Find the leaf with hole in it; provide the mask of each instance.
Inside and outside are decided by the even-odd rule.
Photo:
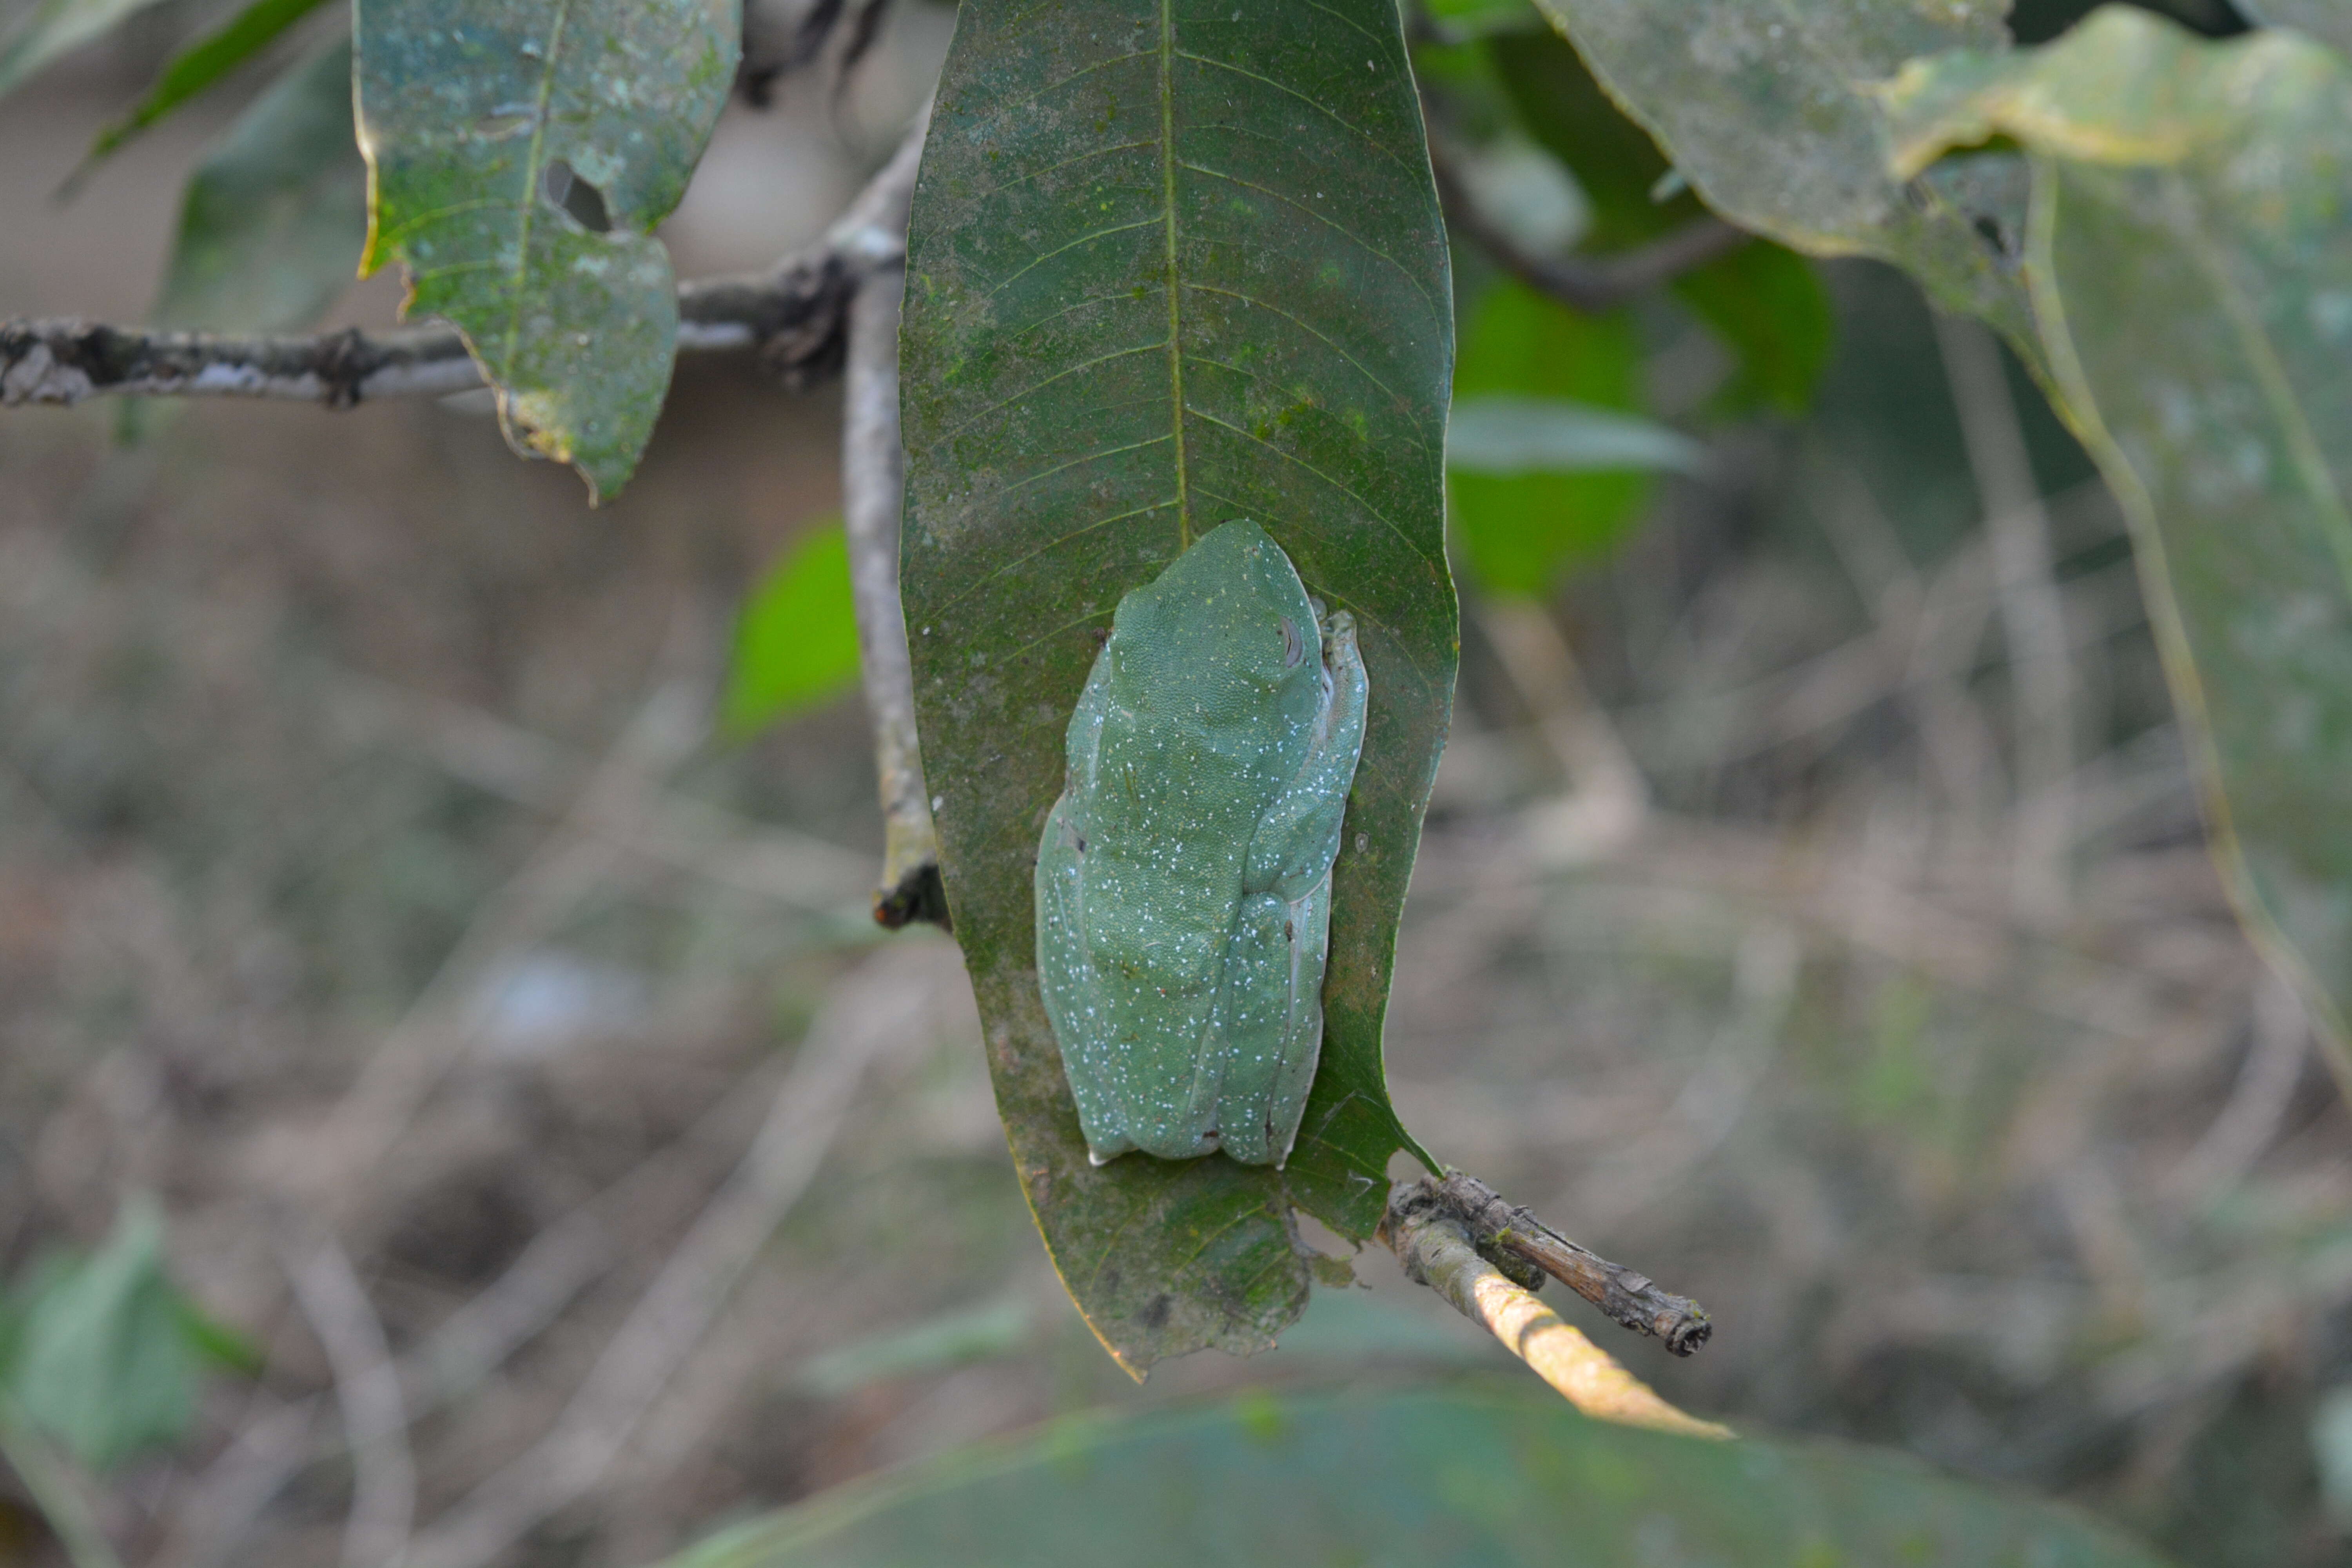
[[[1930,5],[1869,0],[1698,0],[1666,6],[1653,0],[1537,0],[1619,107],[1650,132],[1707,205],[1743,226],[1812,256],[1867,255],[1905,267],[1945,307],[1985,317],[2028,354],[2034,343],[2012,251],[2024,217],[2017,160],[1993,153],[1907,184],[1888,172],[1885,110],[1869,89],[1916,57],[1955,47],[2005,48],[2004,6],[1994,0],[1959,0]]]
[[[22,26],[0,42],[0,97],[9,93],[63,56],[101,37],[135,15],[160,4],[160,0],[46,0]]]
[[[2038,325],[2067,411],[2131,520],[2145,596],[2207,804],[2210,835],[2241,910],[2260,943],[2294,976],[2352,1082],[2352,840],[2343,813],[2352,753],[2352,66],[2332,50],[2284,31],[2208,43],[2145,14],[2116,5],[2046,47],[2011,55],[1959,54],[1918,63],[1889,89],[1901,170],[1920,168],[1948,149],[2002,134],[2029,151],[2034,172],[2025,262]]]
[[[1458,624],[1442,541],[1442,446],[1452,338],[1445,248],[1398,15],[1391,0],[1236,7],[1223,0],[967,0],[944,72],[915,202],[902,346],[902,403],[910,484],[902,573],[925,772],[934,795],[947,896],[983,1014],[997,1094],[1024,1185],[1066,1285],[1102,1340],[1131,1370],[1199,1346],[1262,1349],[1303,1305],[1309,1271],[1289,1216],[1294,1203],[1351,1237],[1368,1235],[1384,1207],[1388,1158],[1410,1143],[1386,1096],[1380,1042],[1398,918],[1451,702]],[[1311,593],[1354,616],[1370,686],[1369,726],[1334,877],[1324,1044],[1303,1127],[1286,1170],[1133,1155],[1091,1167],[1037,988],[1032,871],[1044,818],[1064,784],[1064,732],[1115,605],[1221,521],[1252,517],[1283,546]]]
[[[497,395],[501,423],[514,445],[576,466],[599,500],[615,494],[635,467],[670,383],[677,323],[675,280],[667,253],[649,231],[676,205],[727,98],[740,47],[739,0],[357,0],[360,142],[372,167],[371,227],[363,274],[396,258],[405,263],[411,288],[405,311],[443,316],[459,328]]]
[[[366,171],[352,135],[350,44],[340,39],[287,73],[252,105],[193,174],[184,196],[179,226],[152,319],[162,325],[226,331],[287,331],[313,323],[352,285],[365,232]]]
[[[724,731],[737,737],[748,736],[777,720],[827,700],[849,689],[857,677],[859,653],[845,532],[840,522],[813,530],[783,555],[755,588],[739,618],[721,721]]]
[[[105,158],[267,48],[290,27],[318,7],[322,0],[254,0],[226,23],[173,56],[133,110],[100,131],[85,160],[85,168]],[[349,55],[345,53],[347,98]]]
[[[23,1417],[58,1439],[87,1465],[101,1470],[179,1439],[194,1417],[198,1362],[236,1337],[203,1317],[172,1283],[164,1268],[162,1215],[148,1203],[128,1204],[105,1245],[86,1259],[56,1264],[40,1273],[26,1295],[3,1368],[7,1400]]]
[[[1895,1453],[1790,1442],[1711,1442],[1588,1420],[1561,1403],[1471,1392],[1373,1392],[1288,1398],[1256,1390],[1213,1407],[1067,1419],[1022,1439],[969,1448],[733,1528],[670,1560],[667,1568],[873,1568],[912,1563],[1016,1563],[1027,1568],[1094,1568],[1101,1563],[1403,1565],[1738,1564],[1743,1568],[1828,1568],[1836,1564],[1934,1564],[1941,1568],[2162,1568],[2155,1554],[2064,1506],[1945,1478]]]
[[[1637,520],[1651,490],[1654,460],[1589,464],[1586,472],[1538,471],[1522,463],[1512,472],[1478,461],[1480,436],[1509,433],[1480,430],[1479,405],[1494,397],[1559,399],[1631,419],[1640,409],[1641,352],[1637,335],[1626,314],[1581,315],[1516,282],[1490,288],[1466,325],[1454,384],[1459,407],[1447,481],[1458,542],[1475,581],[1491,593],[1525,596],[1549,592],[1565,568],[1613,548]],[[1458,452],[1466,435],[1472,461],[1465,463]]]

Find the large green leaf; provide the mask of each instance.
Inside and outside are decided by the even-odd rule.
[[[1904,169],[1998,133],[2032,152],[2033,189],[2025,263],[2038,326],[2066,409],[2131,518],[2146,597],[2207,801],[2211,838],[2251,929],[2300,982],[2351,1080],[2344,1023],[2352,1007],[2352,835],[2345,818],[2352,746],[2352,68],[2339,54],[2287,32],[2208,43],[2137,10],[2110,5],[2046,48],[2012,55],[1958,54],[1916,65],[1891,91]]]
[[[736,1528],[672,1560],[671,1568],[894,1568],[904,1563],[1069,1568],[1211,1564],[1477,1565],[1481,1567],[1797,1568],[1911,1564],[1932,1568],[2158,1568],[2158,1558],[2068,1509],[1947,1479],[1894,1455],[1813,1445],[1705,1441],[1589,1421],[1560,1404],[1470,1393],[1406,1392],[1284,1399],[1255,1392],[1226,1405],[1127,1419],[1074,1418],[1020,1441],[982,1447]]]
[[[126,115],[103,129],[96,139],[87,162],[101,160],[267,48],[290,27],[318,7],[322,0],[253,0],[231,18],[178,53],[168,62],[144,97]]]
[[[670,258],[650,229],[677,205],[728,95],[740,47],[739,0],[357,0],[361,142],[373,171],[367,272],[396,258],[409,268],[409,310],[442,316],[459,327],[495,392],[510,441],[578,467],[599,500],[614,495],[635,468],[669,385],[677,319]]]
[[[1304,1304],[1308,1273],[1289,1216],[1294,1203],[1354,1237],[1378,1222],[1391,1153],[1410,1143],[1389,1105],[1379,1052],[1396,925],[1451,702],[1458,621],[1442,542],[1441,456],[1451,343],[1448,268],[1416,100],[1393,0],[1237,6],[1225,0],[966,0],[942,79],[915,205],[902,356],[910,500],[902,567],[924,759],[940,828],[946,891],[986,1022],[997,1094],[1024,1184],[1065,1282],[1105,1343],[1132,1369],[1200,1345],[1262,1349]],[[1303,1128],[1286,1171],[1134,1156],[1091,1168],[1036,987],[1031,872],[1043,820],[1063,783],[1063,731],[1116,603],[1218,522],[1245,515],[1263,524],[1292,556],[1311,593],[1354,614],[1371,687],[1369,729],[1336,873],[1323,1054]]]
[[[160,0],[45,0],[23,26],[0,41],[0,95],[6,95],[61,57],[106,35],[131,16],[158,4]]]
[[[1992,0],[1955,0],[1929,5],[1882,0],[1538,0],[1621,107],[1654,135],[1707,205],[1742,226],[1814,256],[1866,255],[1903,265],[1945,306],[1986,317],[2029,353],[2032,342],[2023,289],[2005,247],[2022,228],[2022,195],[2013,160],[1995,153],[1907,185],[1889,174],[1886,112],[1869,89],[1919,56],[1963,47],[1994,51],[2007,46],[2002,5]]]
[[[191,176],[154,318],[160,324],[224,331],[284,331],[310,325],[351,286],[364,238],[366,169],[353,141],[351,100],[352,49],[339,39],[289,72],[249,108]]]

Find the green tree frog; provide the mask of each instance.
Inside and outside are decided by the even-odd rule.
[[[1364,734],[1368,686],[1350,617],[1311,602],[1287,555],[1257,523],[1240,519],[1209,531],[1152,581],[1122,598],[1068,726],[1066,785],[1044,826],[1034,880],[1040,985],[1094,1163],[1133,1150],[1171,1160],[1223,1152],[1241,1163],[1283,1165],[1297,1134],[1320,1048],[1332,868]]]

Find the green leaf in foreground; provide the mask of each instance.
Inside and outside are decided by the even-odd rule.
[[[106,35],[134,15],[159,4],[159,0],[45,0],[24,25],[0,43],[0,96],[5,96],[65,55]]]
[[[194,1384],[201,1356],[229,1342],[185,1300],[164,1273],[162,1217],[150,1205],[128,1205],[105,1246],[86,1259],[48,1269],[37,1279],[14,1333],[5,1379],[8,1401],[23,1417],[61,1442],[84,1464],[102,1469],[180,1438],[194,1415]]]
[[[1651,132],[1708,205],[1743,226],[1814,256],[1866,255],[1903,266],[1945,307],[1985,317],[2029,353],[2033,344],[2023,290],[2003,246],[2022,229],[2022,203],[2008,157],[1990,160],[2002,167],[1954,170],[1907,186],[1887,170],[1885,110],[1868,89],[1916,57],[1959,47],[1998,51],[2008,44],[2002,5],[1989,0],[1918,5],[1871,0],[1696,0],[1671,5],[1651,0],[1537,0],[1623,110]]]
[[[1444,241],[1397,12],[1390,0],[1236,7],[1224,0],[967,0],[944,72],[916,198],[901,352],[910,486],[902,572],[923,755],[940,831],[946,890],[982,1012],[998,1099],[1023,1184],[1064,1281],[1104,1343],[1131,1369],[1201,1346],[1259,1350],[1302,1308],[1309,1272],[1289,1212],[1296,1204],[1351,1237],[1368,1235],[1384,1205],[1389,1156],[1410,1144],[1385,1092],[1380,1045],[1396,928],[1452,697],[1459,630],[1442,537],[1442,447],[1452,333]],[[1284,546],[1313,595],[1354,615],[1371,685],[1369,728],[1335,875],[1325,1044],[1305,1123],[1286,1171],[1132,1156],[1090,1166],[1036,986],[1031,871],[1043,820],[1063,784],[1064,730],[1116,603],[1211,529],[1236,516],[1255,519]]]
[[[2052,46],[2011,56],[1957,54],[1915,65],[1889,92],[1903,170],[2000,133],[2032,154],[2032,198],[2025,258],[2035,316],[2066,411],[2131,519],[2143,586],[2190,752],[2205,788],[2210,839],[2251,931],[2298,982],[2351,1081],[2345,1020],[2352,1011],[2352,838],[2344,813],[2352,764],[2352,68],[2336,52],[2284,31],[2210,44],[2137,10],[2110,5]]]
[[[162,325],[235,331],[289,331],[311,324],[352,285],[364,237],[366,169],[353,141],[351,105],[351,46],[340,39],[287,73],[246,111],[194,172],[184,195],[180,223],[152,319]]]
[[[968,1448],[876,1484],[857,1485],[726,1532],[672,1560],[669,1568],[876,1568],[917,1563],[1055,1568],[1201,1563],[1421,1565],[1738,1564],[1742,1568],[1827,1568],[1832,1564],[1931,1564],[1937,1568],[2161,1568],[2158,1558],[2067,1508],[1949,1480],[1896,1455],[1808,1444],[1702,1441],[1589,1421],[1559,1402],[1430,1391],[1279,1399],[1256,1392],[1225,1405],[1129,1418],[1075,1417],[1021,1440]]]
[[[262,51],[293,25],[316,9],[322,0],[254,0],[233,17],[172,58],[144,97],[128,114],[101,130],[85,161],[85,166],[103,159]]]
[[[398,258],[409,268],[408,311],[443,316],[460,329],[497,394],[501,423],[516,447],[574,464],[600,500],[615,494],[634,469],[667,391],[677,318],[670,258],[649,231],[677,205],[728,95],[740,47],[738,0],[356,0],[361,142],[373,168],[371,226],[364,272]]]
[[[845,532],[835,521],[810,531],[784,554],[755,587],[738,622],[727,690],[722,704],[722,726],[730,735],[746,736],[785,716],[828,700],[851,688],[857,677],[859,654]]]

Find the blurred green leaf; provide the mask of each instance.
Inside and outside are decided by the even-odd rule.
[[[2068,1509],[1950,1480],[1893,1454],[1806,1444],[1710,1442],[1588,1421],[1559,1401],[1421,1390],[1282,1399],[1259,1391],[1217,1407],[1066,1420],[1021,1440],[968,1448],[877,1483],[855,1486],[728,1531],[671,1560],[671,1568],[872,1568],[953,1563],[971,1568],[1345,1563],[1360,1567],[1642,1564],[1645,1568],[1820,1568],[1908,1564],[1935,1568],[2159,1568],[2156,1556]]]
[[[103,1247],[83,1261],[53,1265],[40,1277],[25,1302],[6,1372],[8,1392],[17,1412],[93,1468],[102,1469],[180,1439],[194,1416],[199,1344],[188,1331],[194,1310],[170,1282],[164,1268],[163,1218],[151,1203],[128,1202]]]
[[[1420,11],[1448,40],[1460,40],[1542,30],[1548,26],[1530,0],[1421,0]]]
[[[1031,1339],[1037,1327],[1036,1314],[1027,1300],[1017,1295],[952,1310],[852,1344],[813,1360],[796,1381],[813,1393],[834,1398],[887,1379],[937,1373],[1012,1353]]]
[[[901,356],[910,491],[903,572],[924,763],[936,804],[947,894],[991,1041],[990,1062],[1019,1173],[1065,1282],[1100,1338],[1131,1370],[1202,1345],[1259,1350],[1305,1305],[1309,1275],[1291,1226],[1294,1204],[1352,1237],[1367,1235],[1383,1209],[1390,1154],[1410,1144],[1385,1092],[1380,1042],[1399,916],[1451,703],[1459,626],[1443,543],[1443,439],[1451,329],[1446,254],[1399,15],[1391,0],[1251,6],[1156,0],[970,0],[961,7],[916,196]],[[1032,882],[1038,832],[1065,777],[1065,727],[1115,605],[1213,526],[1235,516],[1255,519],[1285,547],[1310,591],[1354,614],[1370,683],[1370,723],[1335,875],[1323,1049],[1304,1125],[1286,1170],[1135,1156],[1091,1166],[1036,986]]]
[[[129,113],[100,131],[85,160],[85,166],[100,161],[250,59],[318,6],[322,0],[254,0],[236,16],[172,58],[145,95]]]
[[[233,331],[289,331],[310,325],[332,305],[352,283],[365,232],[366,168],[353,140],[351,107],[351,45],[340,39],[289,71],[250,106],[193,174],[183,199],[180,223],[152,319],[162,325]]]
[[[745,737],[782,718],[831,700],[847,690],[857,678],[859,653],[845,532],[835,521],[811,531],[784,553],[756,586],[738,622],[721,726],[733,736]]]
[[[1448,461],[1451,471],[1481,474],[1574,473],[1599,470],[1652,470],[1696,472],[1704,468],[1706,450],[1700,444],[1657,422],[1562,399],[1485,396],[1457,401],[1449,424]]]
[[[442,316],[460,328],[494,391],[510,444],[576,466],[599,500],[614,495],[633,472],[664,401],[672,371],[677,322],[675,279],[667,252],[650,230],[676,206],[730,89],[741,43],[739,0],[356,0],[359,119],[374,174],[366,273],[397,258],[409,268],[408,312]]]
[[[1627,118],[1600,88],[1570,46],[1555,36],[1501,38],[1489,45],[1496,70],[1531,134],[1573,172],[1591,205],[1591,244],[1602,252],[1643,245],[1704,216],[1705,208],[1687,189],[1662,201],[1655,195],[1672,167],[1646,132]],[[1762,407],[1794,416],[1809,406],[1832,347],[1834,318],[1825,291],[1809,261],[1778,246],[1759,239],[1675,279],[1671,290],[1735,352],[1738,367],[1717,400],[1727,413]]]
[[[2004,6],[1987,0],[1921,6],[1900,0],[1697,0],[1664,6],[1649,0],[1536,0],[1580,55],[1612,100],[1654,137],[1706,205],[1743,226],[1813,256],[1867,255],[1904,266],[1944,306],[1985,317],[2030,354],[2034,345],[2023,289],[2005,244],[2022,230],[2023,195],[2016,160],[1994,155],[1906,185],[1887,170],[1885,110],[1870,90],[1912,58],[1950,47],[2005,48]]]
[[[2210,837],[2249,930],[2299,985],[2351,1079],[2345,1020],[2352,1008],[2352,833],[2345,829],[2346,781],[2352,773],[2352,68],[2341,55],[2288,31],[2209,43],[2140,11],[2109,5],[2050,47],[2011,54],[1961,52],[1913,65],[1890,89],[1898,172],[1917,170],[1948,149],[2005,135],[2032,155],[2032,187],[2024,268],[2050,365],[2067,413],[2130,517],[2145,595],[2206,804]]]
[[[1455,462],[1447,481],[1458,542],[1475,579],[1490,592],[1518,595],[1547,594],[1564,569],[1613,548],[1638,519],[1651,491],[1650,463],[1622,463],[1616,471],[1494,474]],[[1640,341],[1623,312],[1598,317],[1581,315],[1513,281],[1491,287],[1478,304],[1464,333],[1454,381],[1456,397],[1468,406],[1494,397],[1563,401],[1626,417],[1639,414]]]
[[[46,0],[24,26],[0,44],[0,97],[12,91],[61,57],[106,35],[134,15],[158,4],[160,0]]]

